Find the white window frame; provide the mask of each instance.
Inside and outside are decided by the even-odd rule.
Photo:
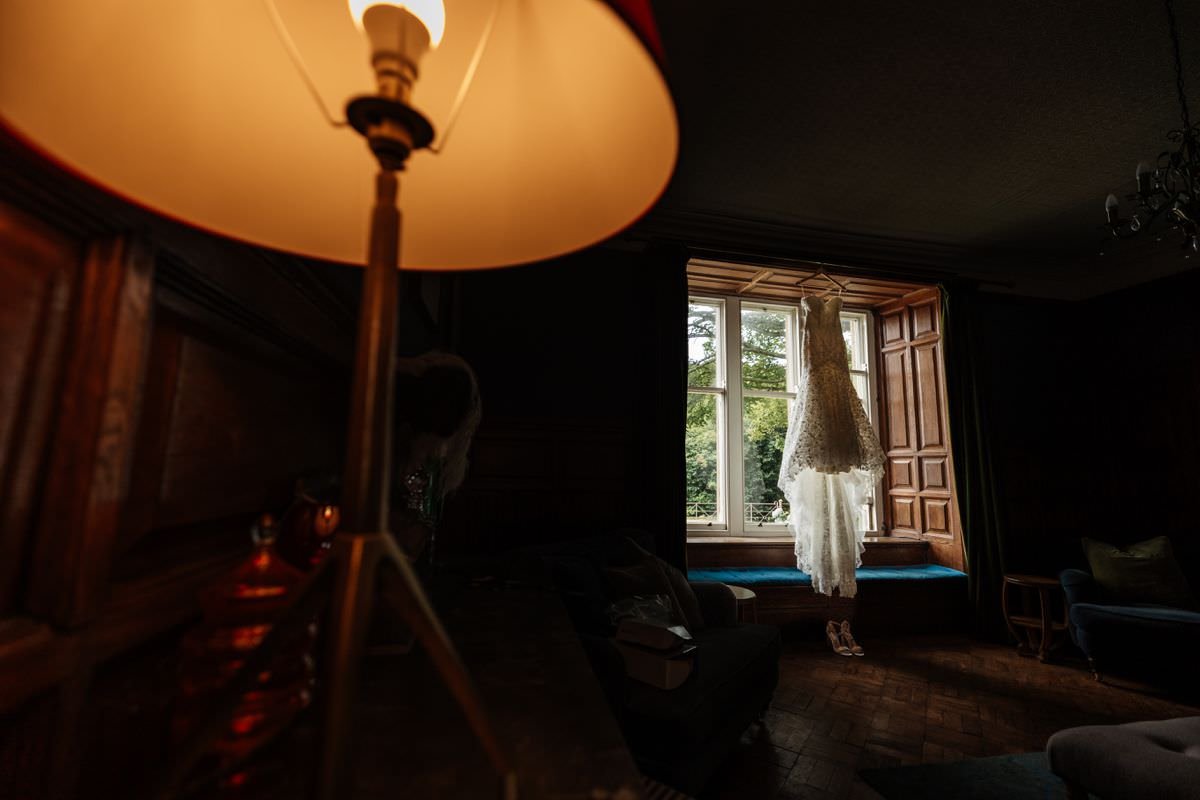
[[[723,295],[689,294],[689,303],[717,304],[721,337],[719,341],[715,387],[688,387],[688,393],[711,394],[717,396],[718,456],[718,512],[714,520],[687,519],[689,535],[736,536],[790,536],[788,525],[779,523],[747,523],[745,519],[743,406],[745,397],[773,397],[789,399],[789,418],[798,380],[800,344],[799,301],[760,300]],[[741,313],[743,307],[782,310],[790,314],[788,326],[787,380],[790,391],[745,390],[742,384],[742,354]],[[853,317],[864,324],[867,370],[851,370],[867,378],[868,399],[866,411],[873,426],[878,427],[877,358],[873,315],[863,309],[849,308],[842,311],[840,315]],[[883,486],[877,484],[870,508],[867,535],[873,535],[878,529],[878,502]]]

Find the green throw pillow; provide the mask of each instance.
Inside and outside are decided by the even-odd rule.
[[[1108,602],[1154,604],[1182,608],[1194,608],[1196,604],[1181,569],[1176,561],[1168,537],[1161,536],[1121,548],[1106,543],[1086,538],[1082,539],[1083,548],[1093,576]]]

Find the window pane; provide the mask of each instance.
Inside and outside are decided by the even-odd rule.
[[[688,381],[690,386],[701,387],[716,387],[720,385],[720,333],[721,321],[720,306],[712,303],[692,302],[689,307],[687,335],[688,339]]]
[[[719,396],[711,394],[689,393],[687,403],[686,454],[687,516],[689,520],[720,520],[719,458],[720,454],[718,431]]]
[[[787,522],[787,506],[782,493],[777,487],[788,423],[789,401],[783,398],[746,397],[744,401],[743,425],[744,439],[743,461],[744,465],[744,518],[748,526],[762,522]]]
[[[872,417],[870,404],[868,400],[867,381],[867,376],[864,374],[851,374],[851,380],[867,414],[868,418]]]
[[[849,367],[853,370],[867,370],[866,330],[865,319],[858,316],[842,316],[841,321],[843,336],[846,342]]]
[[[742,364],[743,386],[748,389],[787,391],[787,344],[789,311],[743,307],[741,314]]]

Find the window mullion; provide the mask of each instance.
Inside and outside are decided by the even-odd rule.
[[[743,418],[741,309],[739,299],[729,298],[726,302],[725,326],[726,432],[725,461],[727,477],[725,489],[727,516],[727,530],[732,535],[742,535],[744,531],[744,507]]]

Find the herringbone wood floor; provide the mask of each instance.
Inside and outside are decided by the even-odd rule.
[[[813,636],[813,640],[785,642],[779,686],[764,725],[752,727],[743,738],[741,748],[718,773],[704,797],[716,800],[791,800],[795,798],[878,798],[855,774],[858,769],[926,763],[1041,750],[1051,733],[1066,727],[1200,714],[1199,708],[1104,683],[1095,683],[1081,663],[1045,664],[1018,656],[1013,648],[957,638],[912,636],[887,640],[860,640],[868,653],[862,659],[836,656]]]

